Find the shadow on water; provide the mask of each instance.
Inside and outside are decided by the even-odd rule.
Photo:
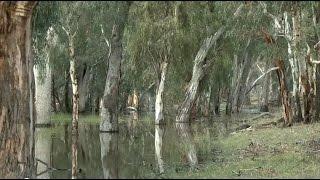
[[[99,125],[85,124],[79,124],[79,135],[78,156],[79,178],[149,178],[170,177],[170,173],[193,169],[204,160],[210,158],[208,154],[214,145],[214,138],[218,138],[224,136],[228,133],[228,125],[223,121],[201,121],[190,124],[182,123],[168,123],[165,125],[154,125],[152,116],[143,116],[136,120],[128,119],[120,121],[119,128],[119,133],[99,133]],[[71,125],[67,124],[46,128],[36,128],[35,136],[36,140],[36,158],[38,159],[37,174],[37,178],[71,178]]]

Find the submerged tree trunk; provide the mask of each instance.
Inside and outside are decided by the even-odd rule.
[[[167,70],[167,64],[168,64],[165,60],[161,66],[161,76],[159,85],[157,91],[156,99],[155,104],[155,124],[160,124],[164,123],[163,110],[163,96],[164,86]]]
[[[284,69],[284,63],[282,60],[278,60],[275,62],[277,67],[279,68],[277,71],[278,78],[280,89],[281,96],[282,100],[282,104],[284,111],[284,124],[285,126],[289,126],[292,125],[293,119],[292,109],[291,107],[289,94],[288,89],[286,83],[286,81]]]
[[[113,27],[112,36],[112,48],[110,57],[109,62],[109,67],[108,69],[106,82],[101,112],[101,116],[100,131],[118,131],[118,114],[117,110],[118,106],[119,82],[120,78],[120,73],[122,54],[122,45],[119,32],[118,26],[114,25]]]
[[[100,131],[109,132],[118,131],[118,103],[119,87],[122,56],[123,49],[122,44],[122,38],[124,30],[128,15],[130,4],[130,2],[119,2],[119,6],[123,6],[122,10],[117,16],[121,16],[121,22],[116,22],[118,23],[113,25],[111,40],[111,49],[109,58],[108,63],[108,69],[104,93],[102,100],[102,104],[100,116],[101,116],[100,127]]]
[[[32,69],[33,65],[29,55],[31,43],[30,39],[30,25],[32,10],[36,3],[34,2],[1,2],[0,5],[0,86],[0,159],[0,177],[5,178],[17,178],[26,177],[29,169],[32,165],[30,154],[30,145],[29,141],[30,135],[30,128],[34,119],[33,120],[32,102],[30,102],[31,88],[31,79],[28,77],[33,74]]]
[[[215,34],[214,36],[209,36],[211,37],[206,38],[197,54],[197,55],[194,62],[192,78],[188,86],[188,89],[186,93],[186,97],[184,101],[181,106],[177,116],[176,119],[177,122],[188,122],[190,117],[190,113],[193,106],[197,98],[199,89],[199,84],[202,79],[203,78],[205,69],[208,65],[206,61],[206,56],[209,50],[214,43],[218,40],[225,30],[225,27],[221,27]]]
[[[72,154],[72,179],[76,179],[78,174],[78,169],[77,171],[78,165],[77,157],[78,151],[78,135],[79,137],[78,129],[79,109],[79,96],[78,81],[76,65],[75,50],[74,40],[76,33],[72,34],[71,35],[70,28],[66,30],[63,26],[63,28],[66,33],[68,37],[68,46],[70,61],[70,68],[69,70],[72,87],[72,101],[73,105],[72,112],[72,150],[71,148]]]

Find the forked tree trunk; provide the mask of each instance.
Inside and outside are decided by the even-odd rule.
[[[163,96],[164,86],[167,70],[167,62],[163,62],[161,66],[161,76],[159,86],[157,90],[155,105],[155,124],[160,124],[164,123],[163,108]]]
[[[277,69],[277,72],[280,89],[281,96],[282,100],[282,104],[284,111],[283,110],[284,120],[284,124],[285,126],[289,126],[292,125],[293,119],[292,109],[291,107],[289,94],[288,89],[286,83],[285,73],[284,68],[284,63],[282,60],[278,60],[274,63],[276,63],[276,66],[280,69]]]
[[[186,93],[186,97],[180,108],[180,109],[176,118],[176,122],[189,122],[190,114],[192,107],[194,104],[196,99],[197,99],[199,88],[199,83],[202,79],[204,75],[204,69],[207,65],[207,62],[205,62],[206,57],[208,52],[211,47],[220,37],[224,32],[225,31],[225,27],[223,26],[216,32],[214,36],[209,36],[211,37],[206,38],[197,54],[197,55],[194,62],[193,71],[191,80],[188,86],[188,89]]]
[[[33,121],[32,102],[30,101],[31,87],[29,76],[33,74],[32,69],[33,65],[29,55],[31,46],[30,35],[30,27],[32,11],[36,3],[19,1],[20,2],[0,2],[0,87],[0,160],[0,177],[5,178],[19,178],[26,177],[31,164],[29,137],[30,139],[30,128]]]

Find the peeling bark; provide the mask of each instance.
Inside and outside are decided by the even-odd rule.
[[[0,88],[0,171],[0,177],[5,178],[17,178],[26,177],[29,169],[32,165],[30,154],[30,144],[29,140],[30,136],[30,129],[33,119],[32,102],[30,102],[31,86],[31,79],[29,78],[33,64],[29,57],[31,43],[30,38],[30,24],[32,11],[36,3],[37,2],[27,2],[20,1],[16,2],[0,2]]]
[[[202,79],[204,75],[204,68],[206,68],[208,64],[205,60],[207,54],[209,50],[212,46],[220,37],[224,32],[225,31],[225,27],[223,26],[216,32],[214,36],[211,36],[205,39],[199,51],[198,52],[194,62],[192,77],[187,91],[186,93],[186,97],[184,101],[181,106],[177,116],[176,119],[177,122],[189,122],[190,114],[192,107],[194,104],[197,98],[199,89],[199,84]]]
[[[120,78],[120,73],[122,54],[122,45],[121,41],[118,27],[115,24],[113,27],[111,45],[112,43],[111,53],[109,61],[109,67],[108,69],[106,82],[101,112],[101,116],[100,131],[118,131],[118,114],[117,110],[118,104],[119,84]]]
[[[79,134],[78,130],[79,110],[79,91],[77,73],[76,64],[75,51],[74,38],[77,32],[73,33],[72,35],[69,28],[68,30],[63,27],[63,28],[66,33],[68,37],[68,46],[70,61],[70,68],[69,70],[72,87],[72,104],[73,102],[72,109],[72,150],[71,148],[72,154],[72,179],[76,179],[78,174],[78,163],[77,159],[78,149],[78,138]]]
[[[286,83],[286,81],[284,69],[284,63],[282,60],[278,60],[274,63],[276,63],[276,66],[280,69],[277,69],[277,72],[280,89],[281,96],[283,109],[285,110],[283,112],[284,116],[284,125],[287,126],[291,126],[293,121],[293,117],[289,94]]]
[[[291,34],[292,30],[291,32],[290,25],[288,20],[288,16],[287,12],[284,13],[285,31],[285,35],[287,39],[288,43],[288,53],[289,61],[291,68],[292,77],[293,85],[293,102],[292,107],[294,115],[293,115],[295,120],[300,121],[302,120],[302,113],[300,100],[299,93],[299,68],[297,60],[293,52],[293,49],[294,45],[292,40],[293,38]]]

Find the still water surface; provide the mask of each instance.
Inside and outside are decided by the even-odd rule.
[[[130,120],[122,121],[119,126],[120,128],[119,133],[99,133],[99,126],[94,124],[79,124],[79,137],[78,154],[79,178],[162,178],[160,177],[170,178],[170,173],[188,169],[194,169],[205,160],[214,159],[214,154],[210,152],[216,148],[213,140],[226,136],[229,132],[228,121],[209,121],[195,122],[190,125],[183,123],[177,124],[171,123],[161,126],[157,126],[152,123],[152,119],[148,120],[142,118],[150,118],[146,116],[136,120]],[[38,164],[37,169],[37,178],[71,178],[71,124],[63,124],[48,128],[36,128],[36,153],[35,153]]]

